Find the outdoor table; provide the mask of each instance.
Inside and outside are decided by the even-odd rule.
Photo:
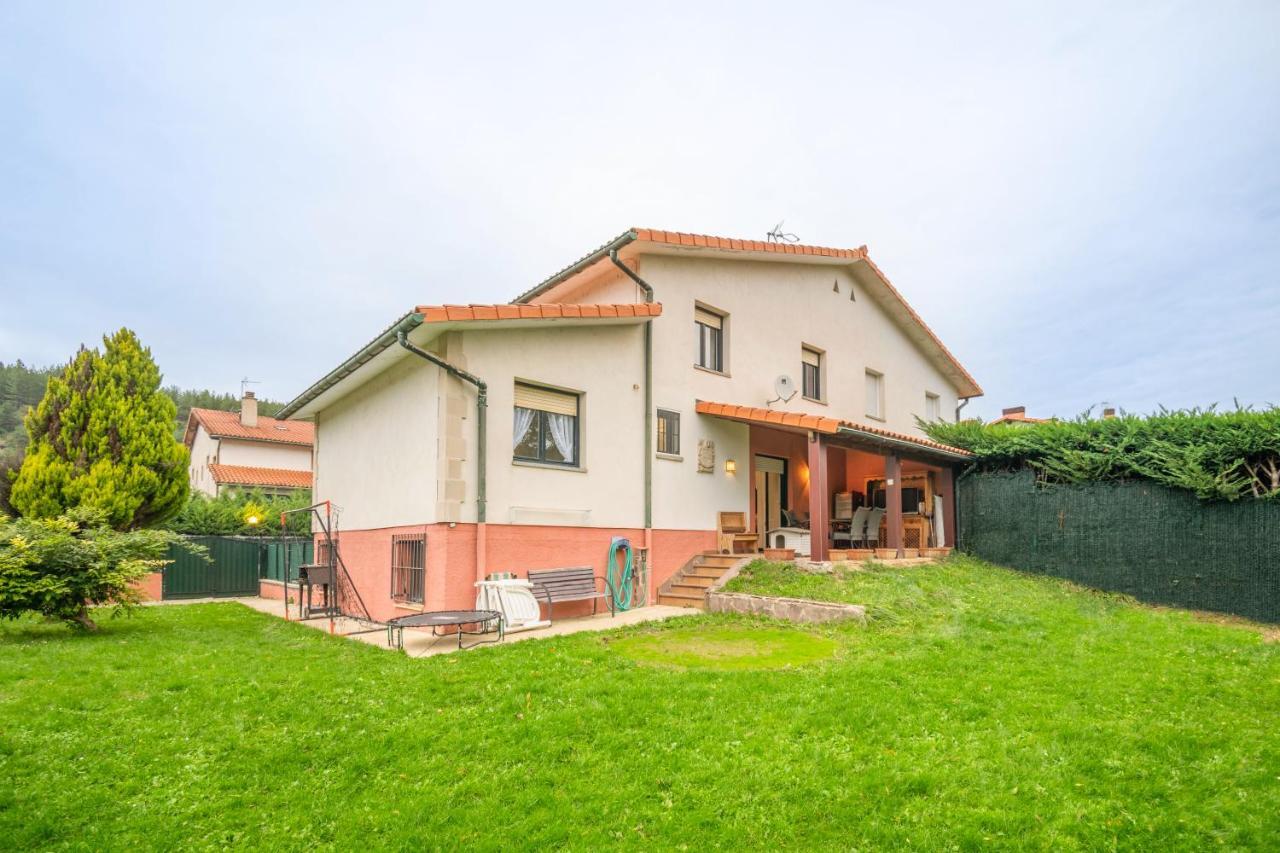
[[[399,649],[403,649],[403,632],[406,627],[431,627],[433,637],[442,637],[448,635],[439,633],[439,628],[456,627],[459,649],[470,648],[480,644],[501,642],[504,637],[505,629],[502,613],[492,610],[450,610],[427,612],[407,615],[390,620],[387,624],[388,636],[388,645],[394,645]],[[497,638],[493,640],[482,640],[467,646],[462,645],[464,635],[482,635],[489,632],[488,623],[497,622]],[[476,631],[463,630],[465,625],[480,624],[480,630]]]

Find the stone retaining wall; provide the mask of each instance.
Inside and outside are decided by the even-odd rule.
[[[729,593],[713,590],[707,594],[707,611],[712,612],[735,613],[765,616],[797,622],[818,623],[847,620],[866,621],[866,609],[863,605],[833,603],[791,598],[770,597],[739,593]]]

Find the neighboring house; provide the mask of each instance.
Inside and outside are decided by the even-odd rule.
[[[991,421],[989,425],[1002,424],[1035,424],[1048,422],[1051,419],[1027,417],[1024,406],[1003,408],[1001,416]]]
[[[312,471],[313,425],[305,422],[281,420],[257,415],[257,402],[252,392],[245,392],[239,412],[192,408],[185,433],[185,443],[190,452],[189,474],[191,490],[213,496],[232,490],[254,489],[270,494],[283,494],[312,487]]]
[[[647,553],[653,590],[697,554],[716,547],[719,512],[747,513],[760,545],[766,532],[792,521],[810,525],[813,557],[826,556],[832,516],[863,502],[888,508],[881,541],[894,548],[954,541],[953,467],[968,454],[926,439],[915,420],[951,417],[960,401],[983,391],[869,258],[866,248],[834,249],[635,229],[600,248],[505,305],[418,306],[286,406],[280,416],[313,420],[317,428],[315,498],[341,508],[339,548],[370,612],[385,617],[401,605],[433,609],[470,606],[476,581],[489,572],[590,564],[603,573],[611,536],[625,536]]]

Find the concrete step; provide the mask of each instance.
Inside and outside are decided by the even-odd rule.
[[[700,598],[705,594],[706,589],[692,584],[687,584],[681,579],[675,579],[669,587],[666,594],[681,595],[688,595]]]
[[[729,567],[745,557],[750,557],[753,555],[745,554],[731,554],[705,553],[698,556],[695,562],[706,565],[711,565]]]
[[[694,588],[677,589],[675,584],[672,584],[672,588],[658,596],[658,605],[671,605],[677,607],[698,607],[700,611],[706,600],[703,590]]]
[[[710,587],[718,578],[718,576],[695,574],[697,573],[687,573],[677,578],[675,583],[682,585],[703,588]]]
[[[717,578],[729,571],[729,567],[709,566],[699,565],[695,565],[685,572],[686,574]]]
[[[694,609],[704,609],[704,599],[700,596],[692,598],[681,595],[664,594],[660,594],[658,598],[658,603],[663,605],[689,608]]]

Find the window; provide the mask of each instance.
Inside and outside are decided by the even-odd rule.
[[[718,372],[724,372],[724,334],[725,316],[700,307],[695,307],[695,327],[698,337],[698,346],[697,365],[706,369]]]
[[[579,395],[523,384],[515,384],[515,397],[513,441],[513,457],[518,460],[569,466],[578,465],[579,435]]]
[[[823,401],[822,374],[822,352],[806,346],[802,348],[802,393],[805,398],[816,401]]]
[[[391,596],[394,601],[420,604],[424,603],[425,576],[426,534],[392,535],[391,577]]]
[[[939,395],[926,392],[925,397],[925,420],[929,422],[941,421],[941,408]]]
[[[867,416],[878,419],[884,420],[884,387],[883,374],[870,370],[866,370],[866,406],[865,411]]]
[[[669,455],[680,455],[680,418],[679,413],[660,409],[657,412],[657,452]]]

